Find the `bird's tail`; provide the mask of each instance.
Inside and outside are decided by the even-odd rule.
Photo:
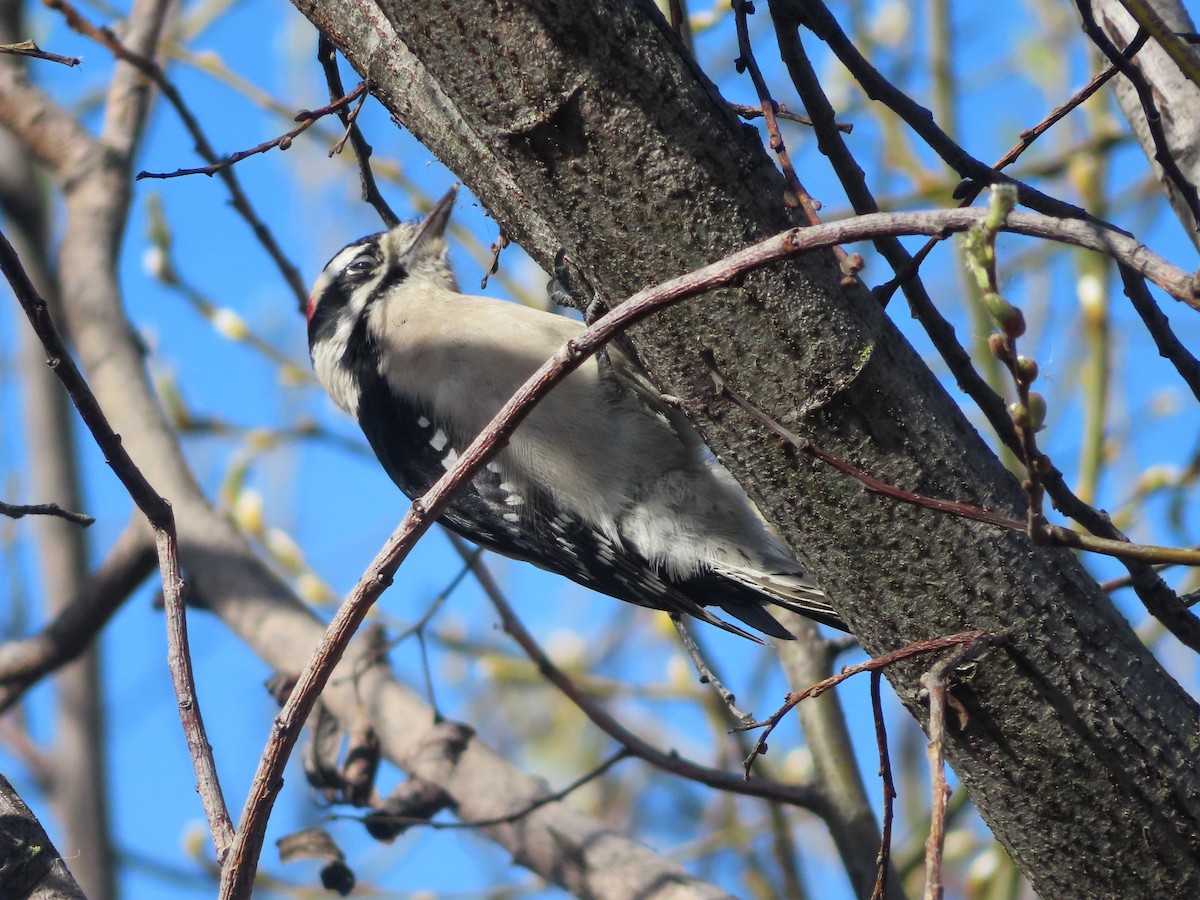
[[[761,617],[771,618],[761,606],[764,601],[842,631],[850,630],[825,599],[825,594],[804,573],[768,572],[753,568],[731,565],[721,565],[714,570],[724,579],[754,595],[757,613],[750,613],[752,619],[746,617],[749,597],[744,593],[723,603],[719,598],[715,602],[732,615],[766,633],[772,632],[757,624]]]

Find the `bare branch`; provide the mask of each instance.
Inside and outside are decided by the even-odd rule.
[[[357,161],[363,200],[373,206],[388,230],[398,224],[399,219],[383,197],[377,186],[370,164],[372,149],[362,133],[357,123],[342,107],[337,111],[345,129]],[[324,71],[330,98],[345,94],[338,68],[335,48],[323,32],[318,35],[317,58]]]
[[[63,509],[57,503],[22,505],[0,501],[0,515],[4,515],[17,520],[27,515],[40,515],[60,518],[85,528],[96,522],[94,518],[85,514],[73,512]]]
[[[96,26],[90,22],[65,0],[44,0],[47,6],[61,12],[70,27],[110,50],[116,57],[130,64],[156,84],[166,99],[176,111],[193,140],[198,154],[211,165],[219,164],[220,158],[209,142],[198,121],[177,89],[154,60],[127,47],[110,30]],[[228,168],[220,168],[215,172],[225,183],[235,209],[249,225],[254,235],[274,262],[302,308],[307,296],[307,288],[295,266],[286,258],[270,230],[255,212],[233,171]]]
[[[926,654],[964,645],[971,645],[989,638],[993,643],[1000,638],[977,631],[970,631],[912,643],[859,664],[845,667],[838,673],[830,676],[798,692],[790,692],[781,707],[765,720],[741,727],[737,730],[763,729],[751,752],[744,761],[745,776],[749,778],[754,761],[767,752],[767,739],[788,713],[804,700],[819,696],[851,677],[860,673],[881,671],[898,662]]]
[[[0,44],[0,53],[4,54],[17,55],[58,63],[68,67],[74,67],[80,65],[81,59],[77,57],[65,56],[41,50],[32,39],[15,43]]]
[[[817,212],[819,205],[802,185],[796,172],[779,129],[776,117],[776,107],[754,55],[750,40],[747,15],[754,10],[752,0],[732,0],[740,56],[735,63],[739,71],[748,71],[760,100],[762,114],[766,122],[771,150],[775,153],[785,177],[787,188],[784,195],[784,203],[789,206],[799,206],[809,224],[818,224],[820,220]]]
[[[790,111],[784,104],[774,103],[774,114],[779,119],[809,126],[814,124],[813,119],[809,116]],[[761,106],[754,106],[737,103],[729,103],[730,107],[743,119],[750,120],[764,117],[765,114]],[[850,134],[853,130],[853,124],[848,122],[836,122],[834,128],[843,133]]]
[[[558,689],[598,727],[635,756],[665,771],[718,790],[760,798],[810,809],[820,814],[824,806],[818,792],[806,785],[786,785],[762,779],[740,779],[718,770],[699,765],[681,757],[678,753],[662,751],[631,732],[601,706],[591,699],[563,672],[558,668],[525,628],[486,567],[477,563],[470,566],[477,580],[500,616],[503,628],[517,643],[538,669],[539,673]],[[467,546],[461,539],[451,536],[457,551],[466,558]]]
[[[406,816],[383,812],[373,812],[362,818],[373,827],[382,826],[399,831],[415,826],[426,827],[432,830],[471,830],[518,822],[548,804],[565,799],[581,787],[600,777],[619,762],[635,755],[627,747],[621,747],[593,769],[577,778],[562,788],[535,800],[510,813],[479,820],[448,822],[435,821],[427,816]]]
[[[112,428],[50,319],[46,304],[34,288],[7,238],[0,232],[0,265],[34,330],[46,348],[51,364],[111,467],[154,529],[168,619],[170,665],[180,711],[200,786],[200,791],[218,852],[218,858],[222,858],[232,838],[232,827],[224,803],[200,713],[187,645],[182,579],[179,572],[177,541],[172,507],[157,493],[131,458]]]
[[[336,99],[326,106],[313,110],[304,110],[296,114],[295,120],[301,123],[298,127],[246,150],[237,152],[206,166],[190,168],[182,168],[169,173],[160,173],[141,171],[135,176],[135,180],[150,179],[167,179],[190,175],[200,174],[210,176],[251,156],[264,153],[276,148],[283,150],[289,149],[293,140],[311,127],[322,118],[335,112],[340,112],[353,101],[366,96],[366,82],[361,82],[352,91]]]
[[[889,863],[891,847],[894,802],[896,794],[892,773],[885,720],[882,705],[881,690],[882,672],[873,670],[870,677],[872,707],[880,762],[879,771],[882,789],[882,832],[877,864],[877,879],[872,891],[871,900],[884,900],[888,895],[888,879],[891,868]]]
[[[981,634],[977,640],[959,645],[929,668],[919,680],[929,702],[928,750],[931,772],[931,820],[925,855],[926,861],[925,900],[941,900],[944,893],[941,872],[947,814],[947,802],[951,792],[946,782],[944,745],[946,730],[947,706],[956,713],[956,720],[960,731],[967,727],[967,713],[963,706],[949,691],[951,681],[956,677],[956,668],[964,665],[1001,640],[1000,636]]]
[[[154,546],[147,529],[138,522],[127,527],[100,566],[77,595],[64,605],[57,617],[38,634],[0,646],[0,712],[7,710],[25,691],[42,677],[75,658],[93,639],[132,592],[153,570],[155,562]]]

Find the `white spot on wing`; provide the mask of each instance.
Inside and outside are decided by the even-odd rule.
[[[448,449],[442,461],[442,467],[448,470],[455,464],[458,459],[458,453],[453,449]]]
[[[418,427],[424,429],[429,427],[431,423],[429,419],[422,415],[418,418],[417,423]]]
[[[445,448],[448,442],[448,438],[444,431],[439,428],[430,440],[430,444],[436,452],[440,452]]]

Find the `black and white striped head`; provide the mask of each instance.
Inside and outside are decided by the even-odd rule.
[[[457,290],[447,258],[447,248],[444,236],[458,189],[454,185],[419,224],[401,223],[388,231],[370,235],[349,244],[332,257],[314,283],[307,302],[308,339],[311,359],[319,379],[338,405],[352,414],[357,403],[356,374],[370,353],[377,352],[368,327],[371,310],[410,291],[422,292],[433,286]]]

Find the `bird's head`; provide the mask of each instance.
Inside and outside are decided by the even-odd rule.
[[[373,304],[398,292],[427,289],[433,287],[455,290],[456,286],[448,261],[445,234],[457,192],[457,184],[442,197],[425,218],[416,224],[401,223],[389,230],[364,237],[344,247],[332,257],[314,283],[307,302],[308,335],[310,352],[316,343],[344,332],[361,320]]]

